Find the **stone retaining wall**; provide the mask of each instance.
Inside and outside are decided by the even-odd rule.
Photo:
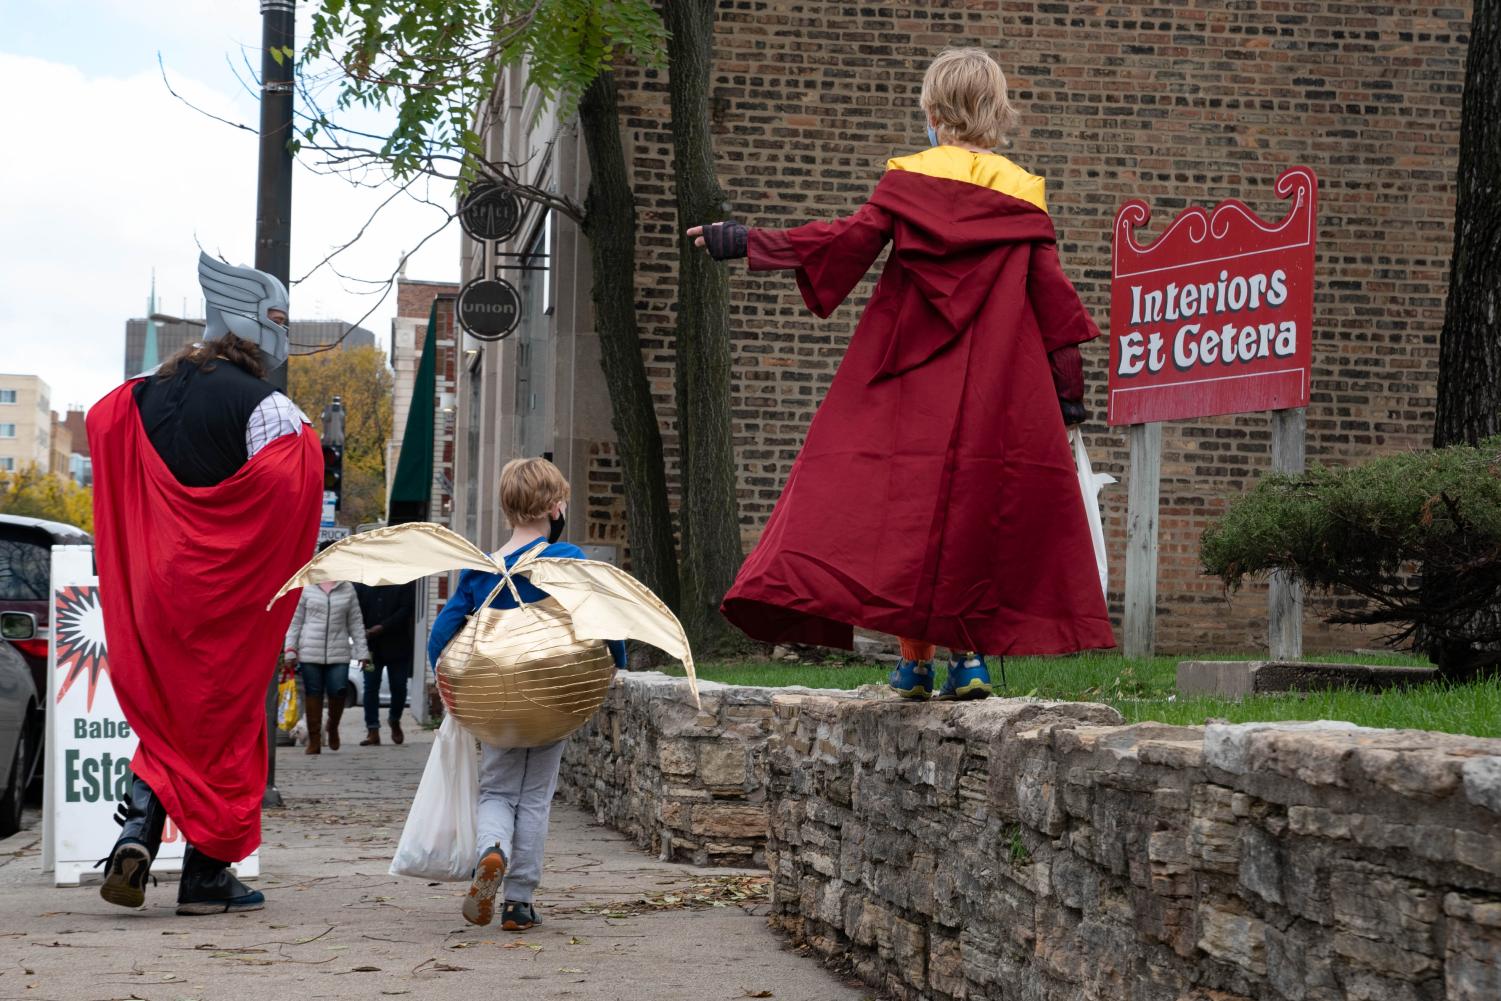
[[[863,978],[901,999],[1026,999],[1030,1001],[1345,1001],[1495,1001],[1501,997],[1501,742],[1428,733],[1303,726],[1117,727],[1107,707],[999,701],[948,706],[779,694],[769,760],[774,923],[822,954],[851,964]]]
[[[597,820],[627,834],[661,858],[703,865],[764,866],[767,825],[765,756],[770,731],[772,690],[700,682],[701,713],[688,701],[685,681],[654,672],[619,674],[600,712],[567,743],[558,790],[568,801],[593,813]]]
[[[1501,999],[1501,740],[1303,724],[1192,727],[1122,726],[1116,711],[1100,705],[1002,700],[962,704],[912,704],[855,693],[703,686],[703,711],[692,709],[684,682],[655,673],[620,676],[601,713],[570,742],[560,792],[662,857],[704,864],[767,864],[773,875],[773,924],[899,999],[1057,1001],[1490,1001]]]

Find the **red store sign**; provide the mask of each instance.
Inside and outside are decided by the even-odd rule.
[[[1151,217],[1147,204],[1135,199],[1117,213],[1114,230],[1111,304],[1108,424],[1116,426],[1234,413],[1279,410],[1306,406],[1309,401],[1317,194],[1317,180],[1310,168],[1293,166],[1278,177],[1275,192],[1292,204],[1281,222],[1268,225],[1238,199],[1225,200],[1211,211],[1192,206],[1176,217],[1157,240],[1143,248],[1134,235]]]

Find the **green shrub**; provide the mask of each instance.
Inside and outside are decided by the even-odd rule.
[[[1283,569],[1315,590],[1344,589],[1362,600],[1329,616],[1329,621],[1389,626],[1393,644],[1412,639],[1449,676],[1471,676],[1501,660],[1501,437],[1480,444],[1389,456],[1346,468],[1315,467],[1302,476],[1269,475],[1205,531],[1200,548],[1204,569],[1234,590],[1246,579]]]

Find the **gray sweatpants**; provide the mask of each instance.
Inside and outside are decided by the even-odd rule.
[[[537,748],[500,748],[483,743],[480,763],[478,817],[478,849],[481,856],[497,843],[506,856],[508,865],[503,887],[503,900],[529,903],[540,880],[551,804],[556,788],[564,742],[560,741]]]

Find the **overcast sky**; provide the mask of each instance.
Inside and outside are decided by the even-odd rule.
[[[160,312],[201,316],[201,296],[196,279],[197,242],[234,263],[253,263],[257,137],[202,117],[168,94],[157,65],[158,51],[178,92],[218,115],[254,126],[258,121],[257,101],[234,76],[244,51],[258,68],[259,0],[0,0],[0,126],[6,145],[0,172],[0,372],[38,374],[51,385],[54,410],[93,402],[122,380],[125,320],[143,315],[154,268]],[[392,189],[368,190],[297,167],[293,179],[292,267],[294,280],[353,235]],[[444,218],[432,207],[398,197],[354,248],[337,258],[338,269],[350,277],[385,279],[401,256]],[[293,317],[356,320],[376,302],[325,268],[291,290]],[[408,276],[450,281],[458,272],[458,228],[453,224],[410,259]],[[385,345],[396,298],[391,294],[363,324]],[[299,2],[298,42],[306,39],[312,2]],[[427,193],[437,202],[448,202],[451,193],[435,185]]]

